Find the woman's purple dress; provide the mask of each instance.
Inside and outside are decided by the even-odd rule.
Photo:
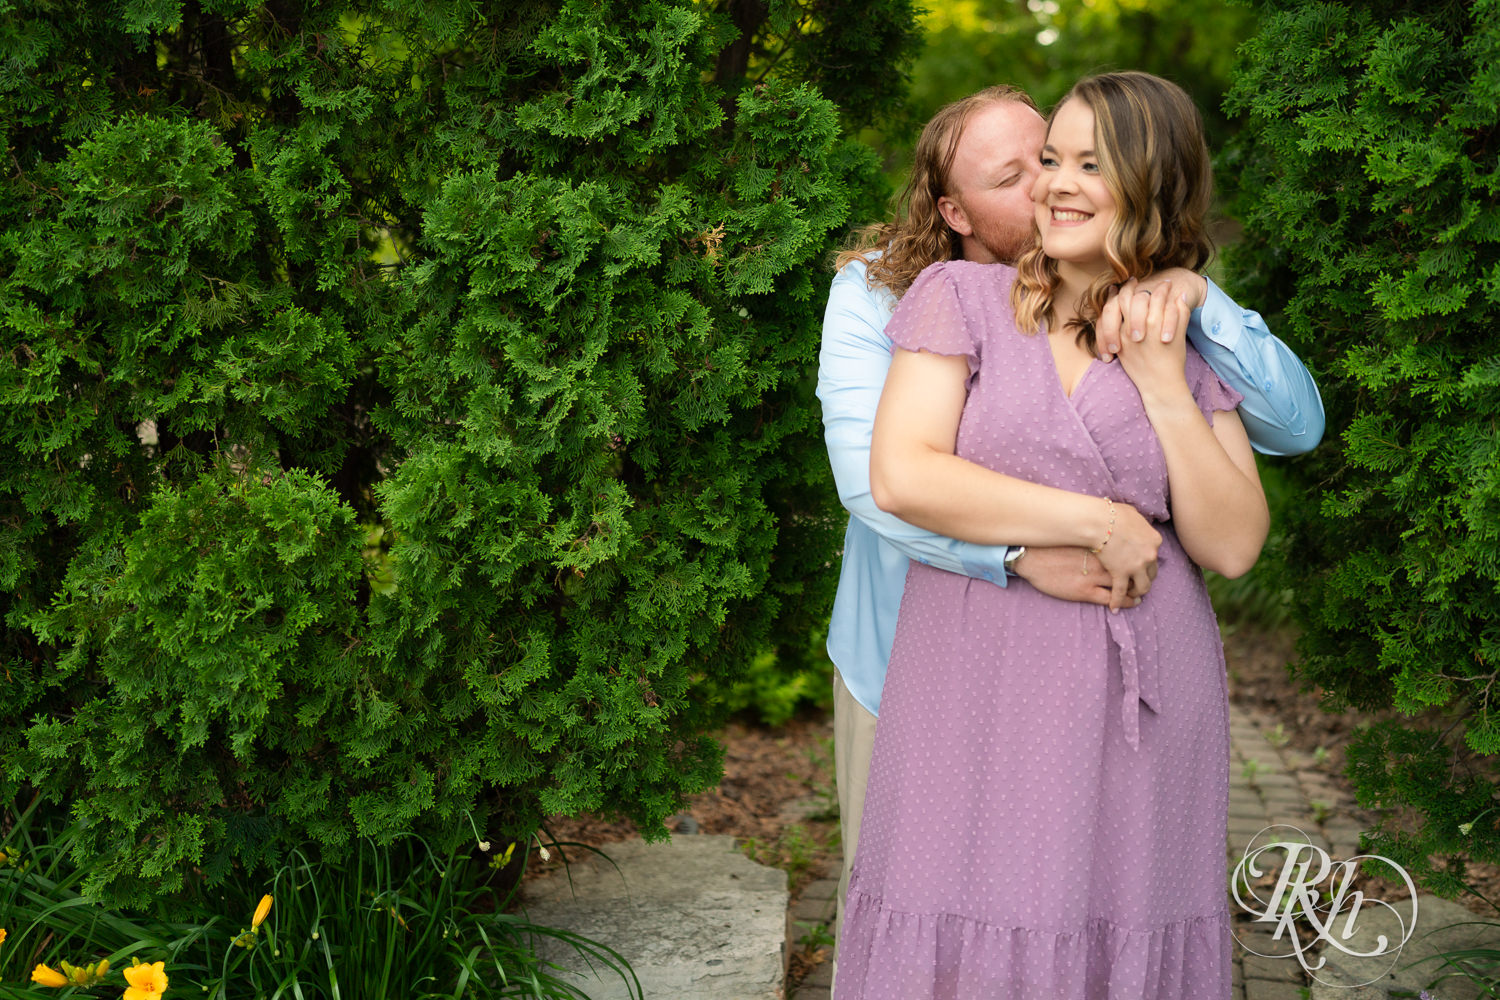
[[[877,731],[865,808],[843,925],[834,1000],[1226,1000],[1232,993],[1226,862],[1229,744],[1226,671],[1217,626],[1199,570],[1187,557],[1168,521],[1168,481],[1163,454],[1134,385],[1119,364],[1091,363],[1070,399],[1062,387],[1046,336],[1018,333],[1009,300],[1013,269],[958,261],[928,267],[905,295],[887,331],[899,347],[969,357],[971,380],[957,439],[957,455],[1021,479],[1129,503],[1154,522],[1164,538],[1153,588],[1139,607],[1112,615],[1102,606],[1054,600],[1013,577],[1006,588],[914,563],[908,575]],[[1187,380],[1204,414],[1235,408],[1240,397],[1189,347]]]

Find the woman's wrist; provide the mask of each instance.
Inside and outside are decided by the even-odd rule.
[[[1117,505],[1111,499],[1079,494],[1081,502],[1077,516],[1076,533],[1071,544],[1090,553],[1096,553],[1113,534],[1119,513]]]
[[[1176,377],[1167,379],[1164,384],[1149,382],[1136,386],[1149,420],[1155,424],[1159,415],[1164,417],[1189,412],[1198,412],[1197,404],[1187,383],[1185,372]]]
[[[1113,534],[1117,515],[1115,506],[1112,500],[1105,498],[1108,519],[1102,540],[1096,545],[1090,548],[1091,553],[1097,555],[1100,551],[1109,541]]]
[[[1117,512],[1113,500],[1105,498],[1108,511],[1108,521],[1104,537],[1097,545],[1090,548],[1088,554],[1095,556],[1100,556],[1102,551],[1113,535],[1117,516]],[[1086,576],[1089,571],[1089,561],[1087,553],[1082,561],[1081,574]]]

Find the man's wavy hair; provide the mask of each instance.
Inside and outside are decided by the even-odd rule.
[[[1114,198],[1116,213],[1106,235],[1105,249],[1112,271],[1099,276],[1088,288],[1069,327],[1078,329],[1078,341],[1092,354],[1095,348],[1095,323],[1110,293],[1129,278],[1143,278],[1171,266],[1199,270],[1214,252],[1205,224],[1212,193],[1212,172],[1200,114],[1189,96],[1174,83],[1141,71],[1102,74],[1079,81],[1051,113],[1048,130],[1062,106],[1073,99],[1084,101],[1094,113],[1094,149],[1104,184]],[[1052,322],[1059,279],[1057,263],[1046,257],[1038,242],[1017,261],[1018,276],[1011,289],[1018,329],[1035,333],[1043,321]]]
[[[950,173],[960,139],[969,118],[982,106],[1015,101],[1036,110],[1036,106],[1025,90],[999,84],[942,107],[925,126],[916,145],[912,172],[898,199],[895,221],[870,225],[856,232],[854,245],[837,255],[836,268],[855,260],[867,262],[867,281],[871,286],[886,285],[899,299],[923,269],[938,261],[962,258],[961,238],[949,228],[938,209],[938,200],[948,192]]]

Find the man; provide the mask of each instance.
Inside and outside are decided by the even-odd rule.
[[[921,136],[897,221],[866,229],[864,247],[841,255],[826,310],[818,385],[830,458],[843,504],[851,512],[827,649],[835,667],[835,758],[844,852],[836,937],[856,846],[878,710],[909,558],[1002,586],[1013,573],[1054,598],[1120,605],[1101,566],[1081,575],[1085,549],[991,546],[964,543],[915,528],[876,508],[869,492],[869,447],[876,409],[891,357],[891,342],[883,332],[899,298],[925,265],[955,256],[982,263],[1011,262],[1032,242],[1032,191],[1047,127],[1028,96],[1014,88],[996,86],[944,108],[928,123]],[[1317,445],[1325,418],[1316,386],[1296,356],[1269,332],[1257,313],[1242,310],[1203,276],[1178,268],[1152,277],[1141,289],[1129,284],[1105,310],[1098,325],[1101,361],[1117,355],[1122,337],[1173,336],[1162,324],[1164,293],[1180,294],[1193,309],[1187,336],[1219,375],[1245,397],[1239,413],[1254,448],[1269,455],[1301,454]]]

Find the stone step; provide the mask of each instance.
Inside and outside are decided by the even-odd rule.
[[[570,868],[527,883],[522,891],[526,917],[537,924],[568,930],[614,949],[630,962],[647,1000],[780,1000],[784,984],[788,902],[787,874],[749,860],[728,836],[678,836],[666,843],[648,844],[638,839],[604,845],[608,860],[570,850]],[[541,954],[571,972],[559,977],[585,991],[592,1000],[630,1000],[634,995],[620,976],[600,966],[591,972],[573,949],[547,942]]]
[[[1500,950],[1500,923],[1479,917],[1459,904],[1425,893],[1418,893],[1414,926],[1410,902],[1392,903],[1391,910],[1377,902],[1366,902],[1359,908],[1350,938],[1342,938],[1347,915],[1333,921],[1339,946],[1323,943],[1320,956],[1327,964],[1315,971],[1310,1000],[1386,1000],[1393,997],[1413,997],[1431,981],[1447,972],[1436,954],[1471,949]],[[1430,995],[1441,1000],[1466,1000],[1485,995],[1482,989],[1461,976],[1450,976],[1432,990]],[[1388,953],[1376,956],[1380,935],[1387,937]],[[1396,951],[1408,931],[1411,937]]]

